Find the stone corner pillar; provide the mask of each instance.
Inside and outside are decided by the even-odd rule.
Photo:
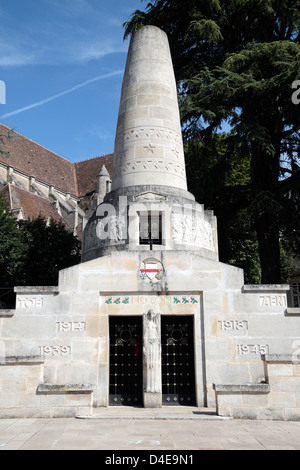
[[[145,314],[143,316],[143,388],[144,408],[158,408],[162,406],[162,390],[161,367],[161,339],[160,314],[153,311],[154,310],[150,310]]]

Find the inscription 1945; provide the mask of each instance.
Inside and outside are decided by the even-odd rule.
[[[252,354],[261,355],[268,354],[269,352],[269,346],[264,344],[238,344],[237,346],[238,354],[241,355],[245,355]]]

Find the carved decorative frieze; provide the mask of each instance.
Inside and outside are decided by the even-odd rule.
[[[183,164],[172,161],[173,160],[150,158],[145,159],[132,159],[129,161],[124,162],[120,165],[115,164],[114,166],[115,178],[125,174],[132,173],[154,171],[171,173],[181,177],[185,179],[185,168]]]
[[[160,140],[165,142],[169,146],[174,146],[174,148],[178,146],[182,147],[182,139],[180,133],[166,128],[154,127],[142,127],[131,129],[117,135],[116,144],[125,143],[130,143],[138,140],[153,141]]]
[[[186,244],[195,246],[207,249],[215,252],[213,237],[212,227],[210,223],[201,218],[196,215],[189,215],[178,213],[172,213],[172,234],[174,242],[180,244]]]

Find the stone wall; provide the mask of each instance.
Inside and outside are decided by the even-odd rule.
[[[296,419],[299,414],[299,365],[295,364],[300,353],[299,309],[288,309],[286,299],[287,286],[244,286],[242,270],[200,256],[188,251],[151,251],[149,247],[142,252],[113,252],[101,258],[86,262],[60,272],[59,285],[52,287],[17,287],[16,310],[0,311],[0,416],[75,416],[81,408],[85,408],[84,414],[92,413],[93,408],[109,406],[109,319],[113,316],[144,316],[150,309],[162,316],[188,316],[193,319],[196,396],[197,407],[217,407],[220,414],[239,417],[244,416],[259,418],[268,416],[273,419]],[[157,276],[147,276],[144,271],[149,257],[159,271]],[[273,355],[281,353],[279,362]]]
[[[8,356],[0,358],[0,419],[5,418],[57,417],[71,417],[83,413],[86,415],[91,413],[92,397],[93,386],[86,384],[77,384],[49,385],[44,383],[44,360],[42,356]]]
[[[222,384],[215,384],[214,388],[216,395],[217,412],[220,416],[224,416],[242,419],[266,419],[294,421],[300,421],[300,360],[293,356],[273,354],[271,355],[262,355],[262,361],[264,365],[265,375],[265,383],[257,384],[242,384],[238,385]]]

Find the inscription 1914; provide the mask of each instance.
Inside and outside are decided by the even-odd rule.
[[[71,322],[63,321],[61,322],[57,322],[56,324],[58,333],[59,332],[66,332],[85,331],[86,329],[86,323],[81,321],[79,322],[69,321]]]
[[[39,308],[43,307],[43,298],[39,297],[27,298],[26,297],[24,298],[18,298],[17,301],[17,307],[22,308],[30,309],[31,308]]]

